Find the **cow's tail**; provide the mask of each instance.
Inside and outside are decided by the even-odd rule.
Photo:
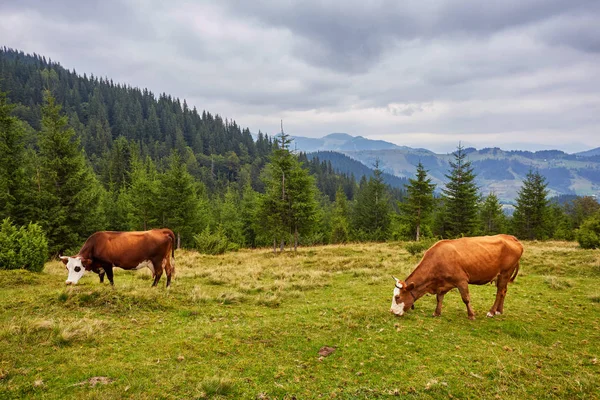
[[[514,281],[518,274],[519,270],[519,262],[517,262],[515,270],[514,270],[512,275],[509,281],[511,284]]]
[[[171,255],[173,259],[175,258],[175,254],[176,240],[174,233],[170,230],[166,230],[166,233],[169,238],[170,238],[171,242]]]

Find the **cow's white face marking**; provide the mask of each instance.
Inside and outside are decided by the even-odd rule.
[[[65,283],[68,285],[71,284],[77,284],[80,279],[85,274],[86,270],[82,263],[81,257],[68,257],[68,261],[66,265],[68,272],[68,277]]]
[[[148,260],[146,260],[142,262],[136,267],[136,271],[137,270],[144,268],[148,268],[151,272],[154,277],[155,271],[155,269],[153,264],[152,261]]]
[[[394,289],[391,307],[390,311],[396,315],[401,316],[403,315],[404,311],[404,302],[403,302],[399,304],[396,303],[396,298],[400,293],[400,289],[399,287],[395,287]],[[402,287],[402,284],[398,284],[398,286]]]

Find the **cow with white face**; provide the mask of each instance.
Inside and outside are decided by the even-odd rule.
[[[519,261],[523,251],[523,246],[515,237],[508,235],[494,235],[496,236],[472,237],[439,241],[426,251],[422,259],[412,273],[403,281],[394,277],[395,285],[390,312],[401,317],[407,310],[412,309],[416,300],[427,294],[436,294],[437,306],[433,314],[436,317],[441,315],[443,298],[448,291],[457,288],[467,309],[468,319],[474,319],[475,315],[470,303],[470,296],[468,288],[469,284],[482,285],[495,281],[497,288],[496,300],[486,316],[493,317],[503,313],[507,289],[507,285],[515,280],[519,270]]]
[[[84,275],[87,270],[91,269],[91,260],[80,257],[81,256],[69,257],[63,256],[59,258],[64,263],[66,268],[68,272],[68,276],[66,282],[67,285],[76,284]],[[101,282],[103,282],[104,275],[104,271],[94,271],[99,274]]]
[[[174,261],[174,251],[175,237],[172,231],[168,229],[154,229],[149,231],[133,232],[118,232],[108,231],[96,232],[88,238],[77,255],[70,257],[60,257],[68,270],[67,285],[77,284],[87,270],[98,274],[102,283],[105,275],[113,286],[113,268],[117,267],[127,270],[131,270],[143,268],[149,268],[152,273],[154,280],[152,286],[156,286],[164,270],[167,276],[166,287],[170,285],[175,268]]]
[[[411,308],[414,309],[414,302],[416,299],[411,291],[414,287],[414,284],[406,284],[406,282],[402,281],[395,277],[392,278],[396,281],[390,311],[391,312],[396,315],[401,316],[403,315],[405,311]]]

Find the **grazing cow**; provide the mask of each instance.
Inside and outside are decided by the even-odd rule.
[[[86,241],[78,254],[72,257],[60,257],[68,271],[67,285],[76,284],[87,270],[99,274],[100,282],[104,281],[105,273],[111,285],[114,285],[113,276],[113,267],[119,267],[126,270],[139,269],[146,267],[151,270],[154,280],[152,286],[156,286],[164,270],[167,276],[166,287],[170,286],[171,278],[175,268],[174,263],[174,253],[175,237],[172,231],[168,229],[154,229],[149,231],[131,232],[125,232],[103,231],[92,234]]]
[[[502,235],[478,237],[468,237],[452,240],[441,240],[428,249],[418,265],[404,282],[394,277],[396,282],[390,311],[399,316],[412,307],[415,301],[427,293],[437,295],[437,306],[433,316],[441,315],[443,297],[448,291],[457,287],[466,306],[469,319],[474,319],[474,313],[470,303],[468,284],[482,285],[496,280],[497,292],[496,299],[487,316],[492,317],[498,314],[502,314],[508,283],[513,282],[517,275],[519,268],[519,260],[523,252],[523,246],[514,236]]]

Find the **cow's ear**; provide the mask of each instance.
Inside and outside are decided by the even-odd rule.
[[[88,270],[92,263],[92,260],[90,259],[85,258],[81,260],[83,266]]]
[[[65,256],[61,256],[59,257],[62,262],[66,265],[68,263],[69,257]]]
[[[414,282],[411,282],[407,284],[406,289],[406,290],[410,291],[414,289],[415,285]]]

